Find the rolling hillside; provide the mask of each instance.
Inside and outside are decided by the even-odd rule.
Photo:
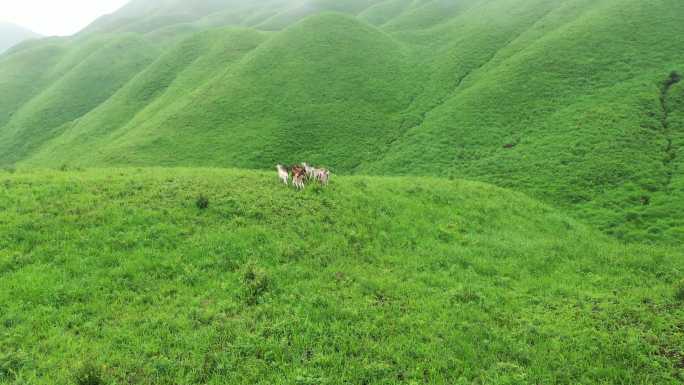
[[[0,385],[235,384],[293,385],[474,384],[680,384],[684,382],[684,97],[684,2],[671,0],[133,0],[117,12],[102,17],[74,36],[24,41],[0,56]],[[280,183],[273,165],[306,161],[333,169],[331,185],[309,184],[302,192]]]
[[[12,47],[27,40],[40,38],[40,35],[19,26],[13,24],[0,21],[0,55]]]
[[[0,58],[0,112],[0,164],[21,166],[216,166],[266,169],[278,162],[310,161],[328,165],[340,174],[425,175],[474,179],[525,192],[565,210],[621,240],[677,243],[684,241],[684,173],[680,152],[684,137],[684,87],[675,81],[684,70],[684,53],[678,45],[684,29],[684,2],[673,0],[656,0],[645,6],[641,0],[333,0],[280,1],[206,0],[199,2],[136,0],[118,12],[98,20],[74,38],[45,40],[22,45]]]
[[[682,366],[684,282],[679,283],[684,266],[681,251],[621,244],[524,195],[480,183],[429,178],[336,177],[328,188],[309,187],[301,193],[283,186],[272,173],[209,169],[129,169],[0,172],[0,273],[3,289],[0,294],[0,384],[434,384],[680,384],[684,377]],[[209,207],[196,205],[201,195]]]

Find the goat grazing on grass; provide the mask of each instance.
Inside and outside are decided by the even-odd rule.
[[[292,169],[293,185],[298,189],[303,189],[305,186],[306,169],[300,166],[293,166]]]
[[[323,186],[327,186],[329,182],[330,177],[330,173],[329,170],[321,168],[322,169],[314,169],[313,172],[315,179],[319,181]]]
[[[306,163],[302,163],[302,166],[306,169],[307,178],[310,180],[315,180],[319,181],[322,185],[327,185],[329,181],[330,174],[329,170],[322,168],[316,168],[311,166]]]
[[[315,177],[315,173],[316,169],[306,163],[302,163],[302,165],[304,168],[309,179],[314,179]]]
[[[279,163],[276,167],[277,169],[278,175],[280,179],[285,185],[289,185],[289,172],[288,168],[280,164]]]
[[[301,165],[296,165],[289,167],[279,164],[276,166],[280,180],[285,184],[289,186],[289,178],[292,177],[292,183],[295,188],[300,189],[304,189],[306,181],[318,181],[321,185],[326,186],[329,184],[330,175],[330,171],[324,168],[315,168],[306,163],[302,163]]]

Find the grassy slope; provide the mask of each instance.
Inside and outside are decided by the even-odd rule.
[[[216,78],[202,91],[185,90],[183,109],[174,105],[161,114],[152,113],[141,115],[141,123],[118,140],[107,147],[91,147],[104,155],[94,161],[89,154],[80,159],[80,163],[139,164],[233,165],[252,167],[269,167],[277,161],[298,161],[303,158],[330,164],[341,170],[351,171],[365,162],[374,162],[378,157],[378,151],[419,120],[422,111],[431,108],[457,84],[454,73],[463,76],[484,63],[501,47],[505,45],[509,35],[532,24],[543,11],[533,10],[517,21],[493,31],[480,21],[472,21],[472,14],[465,14],[453,21],[453,27],[407,37],[409,44],[390,38],[381,31],[342,15],[315,16],[276,35],[222,78]],[[489,22],[500,20],[520,4],[514,3],[498,12]],[[477,37],[453,41],[447,37],[450,33]],[[65,146],[63,153],[53,154],[52,158],[65,159],[72,148]],[[438,51],[439,61],[435,63],[427,53],[433,50]],[[463,52],[462,56],[454,57],[453,52]],[[83,130],[97,130],[95,126]]]
[[[306,0],[298,2],[291,2],[285,7],[271,17],[256,26],[258,28],[268,30],[281,30],[300,21],[306,17],[324,12],[331,11],[345,13],[354,15],[364,11],[366,9],[382,2],[382,0],[348,0],[344,1],[324,0]]]
[[[300,161],[305,156],[317,162],[331,159],[319,155],[329,149],[337,167],[353,168],[361,157],[370,158],[380,142],[392,134],[400,112],[408,105],[412,84],[405,80],[409,63],[401,46],[376,29],[340,14],[328,14],[311,18],[273,37],[241,60],[235,67],[189,95],[181,94],[184,104],[182,108],[167,108],[168,113],[141,114],[140,123],[100,149],[108,163],[125,164],[177,164],[180,154],[188,165],[204,165],[208,151],[213,154],[216,163],[267,167],[279,159],[290,162]],[[103,162],[102,158],[88,161],[89,153],[84,162]],[[330,71],[335,65],[345,70]],[[271,108],[273,101],[278,101],[277,106]]]
[[[0,100],[0,127],[4,126],[18,109],[47,86],[50,81],[50,71],[46,71],[46,68],[54,68],[64,51],[62,45],[49,42],[34,48],[28,48],[9,56],[0,56],[0,86],[3,91],[3,96]]]
[[[684,66],[684,58],[671,34],[683,32],[684,8],[681,3],[659,2],[659,7],[644,9],[642,2],[604,1],[592,8],[577,7],[577,3],[558,7],[498,52],[489,63],[468,76],[443,105],[429,113],[426,119],[394,144],[381,161],[369,165],[363,170],[376,173],[410,168],[416,173],[448,173],[462,177],[475,178],[524,190],[545,199],[578,209],[583,217],[624,239],[681,241],[681,227],[661,227],[652,220],[635,225],[630,220],[632,211],[641,209],[641,198],[646,197],[668,218],[663,221],[675,221],[682,205],[652,198],[665,188],[667,171],[662,162],[666,135],[661,128],[660,86],[670,72]],[[512,151],[502,148],[507,143],[518,144]],[[675,172],[673,180],[684,178],[682,172]],[[640,20],[659,19],[657,24]],[[684,198],[679,192],[674,192],[680,201]]]
[[[2,75],[23,64],[32,71],[42,67],[17,57],[23,50],[0,60],[0,87],[8,87],[12,100],[0,102],[0,163],[99,165],[152,165],[270,167],[276,162],[313,161],[346,173],[455,175],[518,189],[578,213],[580,217],[624,240],[682,242],[681,206],[684,196],[676,186],[684,182],[684,173],[663,163],[663,156],[676,156],[679,146],[665,155],[668,136],[676,135],[677,127],[664,131],[661,124],[660,86],[671,70],[684,71],[684,56],[677,45],[684,23],[684,4],[671,0],[658,0],[646,8],[641,1],[538,0],[386,1],[357,0],[345,2],[315,1],[288,4],[276,1],[269,7],[232,0],[207,1],[193,8],[171,0],[165,8],[153,10],[142,0],[118,14],[101,20],[63,49],[73,57],[99,35],[93,31],[139,31],[138,37],[149,44],[162,45],[162,53],[143,72],[137,65],[121,78],[130,81],[120,92],[106,91],[96,101],[74,109],[68,92],[53,99],[50,86],[66,72],[61,70],[29,91],[20,80],[34,75],[27,72],[6,81]],[[221,24],[241,25],[276,31],[269,34],[235,33],[225,29],[194,33]],[[300,19],[323,10],[341,10],[348,15],[319,14]],[[92,79],[75,76],[69,80],[82,85]],[[3,117],[14,116],[14,121],[3,126]],[[56,118],[54,110],[73,111]],[[221,53],[223,49],[240,51],[237,55]],[[501,148],[508,143],[518,145],[513,149]]]
[[[439,119],[415,125],[406,138],[392,141],[393,148],[381,162],[369,162],[360,170],[378,173],[396,172],[441,173],[447,172],[525,190],[545,199],[579,210],[581,216],[618,237],[631,240],[681,241],[681,191],[675,190],[670,194],[657,193],[668,189],[666,180],[677,183],[684,175],[675,169],[671,178],[669,169],[661,164],[661,149],[666,146],[664,135],[658,128],[661,113],[658,100],[660,84],[671,70],[679,68],[684,61],[671,34],[681,28],[684,11],[680,3],[662,2],[645,13],[641,3],[575,1],[568,3],[522,1],[503,4],[460,3],[460,8],[447,8],[436,2],[407,11],[384,27],[400,38],[415,43],[432,76],[422,87],[430,92],[420,95],[402,126],[425,122],[429,114]],[[409,28],[439,23],[454,11],[456,19],[432,30],[412,32]],[[642,209],[645,198],[658,214],[642,217],[634,214]],[[502,150],[502,144],[519,143],[516,151]],[[465,96],[460,90],[470,84],[478,87]],[[642,23],[643,18],[660,20],[658,24]],[[443,45],[439,36],[447,36],[451,42]],[[461,42],[453,36],[468,36]],[[616,43],[614,36],[624,37]]]
[[[392,0],[390,1],[385,1],[369,7],[360,13],[359,17],[373,25],[382,25],[396,17],[408,9],[413,2],[413,0]]]
[[[649,204],[642,205],[630,212],[630,220],[628,225],[636,231],[641,230],[646,223],[654,229],[653,237],[664,233],[673,239],[684,239],[684,205],[681,200],[684,195],[684,136],[684,83],[679,83],[671,88],[667,97],[666,107],[668,111],[667,120],[667,127],[664,131],[665,141],[662,145],[661,160],[666,171],[664,187],[657,190],[650,197]]]
[[[0,383],[67,384],[87,372],[107,383],[260,384],[399,384],[432,383],[568,384],[585,383],[678,384],[684,379],[681,364],[683,306],[675,298],[674,285],[684,267],[682,256],[668,250],[623,246],[522,195],[479,183],[416,178],[338,177],[327,190],[311,187],[300,194],[279,184],[272,173],[190,169],[127,169],[78,172],[32,172],[0,175],[0,277],[4,285],[0,295]],[[199,211],[194,200],[201,194],[209,199],[209,209]]]
[[[153,116],[159,119],[169,119],[172,113],[185,107],[183,97],[199,88],[213,78],[224,74],[230,63],[236,61],[260,44],[264,39],[263,35],[254,31],[229,28],[213,30],[194,35],[178,44],[174,49],[163,55],[119,90],[108,100],[85,116],[56,139],[42,148],[32,158],[35,163],[47,162],[58,157],[68,164],[91,161],[115,140],[129,131],[148,124],[147,120]],[[149,140],[149,134],[138,139],[142,141]]]
[[[0,132],[0,162],[9,163],[16,161],[26,156],[50,139],[59,135],[69,125],[108,99],[136,73],[147,65],[154,56],[154,48],[138,37],[125,35],[108,39],[98,39],[93,44],[92,49],[85,54],[82,61],[68,70],[38,95],[19,108],[12,116]]]

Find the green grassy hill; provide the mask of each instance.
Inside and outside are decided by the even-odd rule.
[[[217,164],[230,164],[242,167],[271,167],[276,159],[293,163],[305,156],[316,162],[335,160],[336,167],[350,169],[359,163],[361,155],[367,158],[392,134],[400,112],[409,101],[407,94],[412,92],[405,80],[409,73],[409,65],[403,48],[378,31],[351,18],[333,14],[310,18],[267,41],[241,60],[232,71],[227,71],[212,79],[188,96],[181,94],[183,107],[165,108],[169,112],[139,115],[139,123],[126,132],[119,130],[90,162],[178,165],[177,149],[182,148],[187,152],[186,165],[206,165],[206,151],[213,152]],[[347,62],[350,68],[337,72],[330,72],[330,68]]]
[[[683,179],[683,172],[664,158],[677,155],[678,147],[675,142],[668,154],[668,141],[684,132],[684,127],[674,119],[665,130],[663,108],[660,101],[662,86],[673,70],[681,70],[684,60],[670,34],[683,32],[684,6],[673,3],[667,16],[659,15],[665,8],[644,10],[640,2],[607,2],[578,14],[568,5],[552,10],[539,22],[512,40],[483,66],[469,74],[444,103],[428,113],[425,119],[393,144],[381,160],[363,169],[369,172],[384,172],[409,166],[417,173],[431,173],[436,168],[459,177],[475,178],[528,191],[535,195],[579,208],[585,218],[616,235],[649,239],[680,239],[684,230],[680,204],[663,209],[664,201],[654,197],[666,192],[684,199],[681,189],[671,188],[671,181]],[[642,221],[643,199],[648,199],[648,205],[660,206],[662,223]],[[664,97],[673,100],[666,106],[676,114],[684,108],[677,100],[680,88],[672,88]],[[658,18],[658,25],[638,21]],[[516,145],[513,149],[503,148],[507,144]]]
[[[115,91],[128,82],[133,74],[150,63],[154,56],[155,49],[137,36],[124,36],[92,42],[92,47],[79,63],[70,68],[38,95],[23,105],[13,114],[0,133],[0,153],[6,154],[5,159],[14,162],[26,156],[50,139],[58,136],[77,120],[111,97]]]
[[[279,1],[207,0],[195,2],[136,0],[115,14],[104,17],[73,38],[26,43],[0,57],[0,164],[26,166],[189,166],[270,168],[277,162],[309,161],[326,165],[343,174],[447,176],[484,181],[534,195],[623,240],[677,243],[684,241],[684,173],[680,165],[684,107],[681,84],[663,87],[672,72],[684,73],[684,52],[678,46],[684,27],[684,4],[675,0],[656,0],[646,8],[641,0],[417,0]]]
[[[204,169],[125,169],[106,170],[0,172],[0,277],[0,384],[65,384],[423,384],[573,384],[582,383],[679,384],[684,378],[681,361],[684,286],[678,285],[684,265],[681,251],[621,244],[524,195],[481,183],[428,178],[336,177],[329,188],[308,187],[302,194],[279,184],[274,173]],[[202,195],[209,205],[203,210],[195,204]]]

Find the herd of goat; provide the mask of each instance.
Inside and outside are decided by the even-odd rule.
[[[318,181],[321,185],[325,186],[329,183],[330,175],[330,171],[324,168],[318,168],[310,166],[306,163],[302,163],[301,165],[295,165],[290,167],[279,164],[277,166],[278,176],[284,184],[289,185],[289,180],[291,176],[293,186],[298,189],[304,189],[306,181]]]

